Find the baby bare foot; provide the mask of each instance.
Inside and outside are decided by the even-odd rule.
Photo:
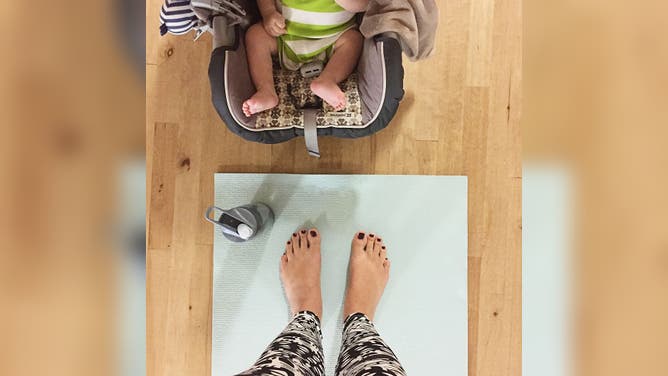
[[[310,87],[314,94],[321,98],[337,111],[344,109],[346,105],[346,98],[344,93],[334,81],[323,79],[319,77],[312,81]]]
[[[376,309],[389,278],[390,262],[387,258],[387,250],[381,238],[373,234],[366,235],[363,231],[355,234],[352,241],[349,265],[348,281],[344,306],[344,318],[354,313],[360,312],[365,314],[372,321]]]
[[[285,251],[280,260],[280,274],[292,315],[307,310],[312,312],[322,319],[322,303],[320,274],[321,268],[320,236],[317,230],[314,228],[307,231],[303,229],[297,233],[293,233],[291,239],[286,242]]]
[[[252,96],[243,103],[242,108],[243,111],[246,116],[249,117],[254,114],[260,112],[270,109],[276,106],[279,100],[277,94],[274,92],[265,90],[263,91],[258,91]]]

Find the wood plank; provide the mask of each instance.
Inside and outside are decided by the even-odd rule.
[[[147,316],[151,319],[147,320],[147,374],[161,375],[184,374],[204,374],[210,369],[211,321],[211,304],[210,291],[212,267],[212,251],[210,246],[191,246],[192,252],[185,252],[183,247],[172,247],[161,249],[150,249],[147,253],[147,269],[152,271],[147,276]]]
[[[174,179],[175,171],[172,165],[175,164],[175,156],[178,145],[178,124],[156,123],[153,128],[153,138],[152,146],[154,151],[161,158],[152,158],[151,168],[149,202],[150,210],[147,211],[147,249],[158,248],[165,248],[171,246],[174,214],[173,209],[176,201],[175,194]]]
[[[466,84],[470,86],[480,87],[489,86],[489,82],[492,68],[491,64],[492,62],[491,54],[493,46],[493,41],[492,34],[494,22],[498,19],[494,17],[495,7],[498,1],[492,0],[480,0],[478,1],[473,1],[470,8],[469,35],[467,55]]]

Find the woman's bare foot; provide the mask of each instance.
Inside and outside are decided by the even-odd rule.
[[[318,77],[312,81],[310,87],[314,94],[321,98],[337,111],[344,109],[346,105],[346,98],[344,93],[334,81]]]
[[[262,91],[258,91],[252,96],[243,103],[242,108],[243,111],[246,116],[249,117],[254,114],[260,112],[270,109],[274,107],[278,104],[279,99],[276,93],[268,90],[264,90]]]
[[[387,258],[387,250],[381,238],[376,235],[360,232],[355,235],[352,241],[349,265],[348,281],[344,307],[344,318],[354,313],[360,312],[366,315],[372,321],[376,309],[389,278],[390,262]]]
[[[322,319],[321,273],[321,264],[320,235],[316,228],[308,230],[301,229],[298,233],[293,233],[291,239],[286,242],[285,251],[280,261],[280,274],[292,315],[306,310],[312,312]]]

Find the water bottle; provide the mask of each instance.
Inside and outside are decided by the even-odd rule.
[[[225,210],[215,206],[211,206],[206,210],[205,219],[219,228],[224,236],[228,239],[235,242],[242,242],[250,240],[261,232],[263,228],[267,227],[273,222],[274,216],[273,212],[270,207],[262,203],[254,203]],[[217,218],[211,215],[215,213],[220,213]]]

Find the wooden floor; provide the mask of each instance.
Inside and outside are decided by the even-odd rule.
[[[210,375],[211,324],[212,226],[202,219],[203,212],[213,199],[213,174],[217,172],[244,172],[467,175],[469,179],[469,375],[521,375],[521,148],[519,126],[521,96],[521,2],[517,0],[452,0],[440,3],[440,22],[435,56],[418,64],[404,61],[406,95],[390,127],[376,135],[359,140],[323,139],[321,145],[322,159],[308,158],[301,139],[271,146],[246,142],[227,130],[211,105],[207,74],[210,46],[208,35],[194,44],[189,36],[159,36],[157,19],[161,0],[147,0],[147,50],[146,55],[148,200],[147,303],[147,367],[149,375]]]

